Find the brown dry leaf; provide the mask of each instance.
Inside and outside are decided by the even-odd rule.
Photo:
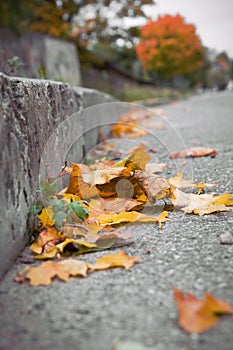
[[[169,154],[171,159],[178,158],[183,158],[196,157],[211,156],[213,157],[217,155],[217,151],[213,149],[209,148],[201,147],[192,147],[194,148],[190,148],[180,151]]]
[[[174,288],[174,297],[179,313],[179,324],[186,332],[191,333],[200,333],[205,331],[209,329],[215,325],[218,321],[221,315],[233,313],[233,308],[231,305],[224,301],[216,299],[210,294],[206,293],[204,299],[200,299],[196,298],[193,294],[189,292],[186,296],[178,289]]]
[[[41,254],[42,252],[46,252],[50,250],[51,250],[51,248],[65,239],[65,235],[60,232],[58,232],[56,228],[52,227],[50,227],[40,233],[38,239],[31,244],[30,248],[33,252],[37,254]]]
[[[173,205],[181,208],[187,213],[192,213],[197,214],[201,216],[207,214],[223,211],[228,211],[229,209],[227,206],[233,205],[233,195],[225,193],[221,195],[205,194],[199,194],[185,193],[177,189],[171,188],[172,197],[171,195],[171,201]]]
[[[104,198],[114,197],[121,198],[130,198],[128,199],[134,198],[139,202],[143,202],[143,203],[147,202],[147,198],[146,194],[144,190],[140,184],[134,176],[135,175],[121,177],[111,180],[110,184],[98,185],[97,186],[99,193],[99,195]]]
[[[78,195],[80,199],[87,199],[92,198],[96,196],[98,196],[98,192],[95,186],[91,186],[83,180],[81,171],[79,167],[79,165],[73,163],[73,169],[71,173],[69,182],[68,186],[66,190],[66,193],[77,195]]]
[[[125,222],[157,222],[157,218],[155,217],[150,216],[134,211],[130,211],[132,212],[122,212],[118,214],[114,213],[115,212],[102,214],[95,218],[98,225],[113,225]]]
[[[98,258],[94,266],[93,265],[91,269],[94,271],[97,270],[103,270],[108,269],[114,267],[122,267],[126,269],[127,270],[131,268],[135,263],[141,261],[141,259],[134,256],[129,256],[122,250],[117,253],[109,255],[106,255],[102,257]]]
[[[170,190],[170,186],[167,180],[164,178],[160,176],[155,174],[151,174],[144,171],[137,170],[134,172],[134,176],[142,187],[146,194],[149,201],[153,203],[158,200],[163,198],[166,197]]]

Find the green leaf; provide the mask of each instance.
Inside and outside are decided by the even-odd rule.
[[[49,201],[49,206],[52,206],[54,212],[60,211],[61,210],[65,211],[66,209],[66,202],[62,201],[64,200],[59,200],[54,198]]]
[[[41,190],[43,197],[47,198],[56,194],[57,187],[56,183],[49,183],[45,181],[41,181],[40,186],[41,186]]]
[[[83,208],[81,204],[77,201],[75,201],[70,203],[69,202],[69,206],[78,217],[84,220],[89,214],[89,211],[87,209]]]
[[[32,215],[36,215],[39,214],[42,210],[44,206],[43,205],[42,201],[36,201],[38,202],[34,202],[31,206],[29,213]]]
[[[63,221],[66,217],[66,213],[63,211],[57,211],[53,216],[53,220],[55,221],[55,225],[59,230],[62,227],[63,223]]]

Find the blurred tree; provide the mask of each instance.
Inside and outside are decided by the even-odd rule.
[[[21,26],[20,25],[21,21],[27,18],[31,15],[30,14],[29,5],[28,7],[29,1],[27,0],[22,0],[18,1],[12,0],[0,0],[0,26],[7,27],[9,27],[17,31],[19,31]]]
[[[212,81],[212,85],[220,91],[225,89],[230,80],[230,59],[227,54],[226,52],[222,52],[218,54],[217,55],[215,61],[211,68],[210,76]]]
[[[77,39],[82,45],[95,44],[101,39],[107,40],[111,38],[111,42],[115,41],[119,38],[124,38],[124,40],[132,40],[134,33],[129,30],[128,19],[133,23],[137,20],[148,18],[145,12],[145,5],[154,5],[154,0],[121,0],[120,2],[116,0],[27,0],[22,0],[18,1],[12,0],[0,0],[0,25],[13,27],[19,29],[23,28],[48,34],[57,37]]]
[[[84,48],[92,49],[93,52],[97,51],[110,60],[117,61],[125,46],[125,52],[130,52],[131,56],[135,56],[133,45],[134,41],[138,36],[139,32],[137,27],[138,23],[147,20],[148,6],[155,4],[153,0],[48,0],[22,0],[18,1],[12,0],[0,0],[0,25],[9,26],[20,31],[25,30],[34,31],[60,38],[71,39],[77,43],[80,52],[84,54],[83,63],[87,58],[87,65],[91,59],[96,59],[87,53]],[[119,53],[118,47],[122,48]],[[131,51],[127,49],[131,47]]]
[[[185,19],[179,15],[173,16],[169,15],[159,16],[158,21],[150,21],[141,28],[141,39],[139,43],[136,47],[137,54],[145,70],[151,70],[155,77],[166,79],[181,75],[189,75],[202,67],[204,62],[204,50],[200,39],[196,33],[196,29],[194,25],[185,23]]]

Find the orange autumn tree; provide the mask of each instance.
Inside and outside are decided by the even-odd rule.
[[[185,19],[178,14],[174,16],[168,15],[159,16],[156,21],[150,21],[142,27],[140,32],[141,38],[136,48],[137,55],[142,64],[144,69],[150,71],[156,71],[159,77],[167,79],[171,78],[177,75],[184,75],[192,73],[202,67],[204,56],[204,50],[200,39],[196,33],[196,29],[194,25],[185,23]]]

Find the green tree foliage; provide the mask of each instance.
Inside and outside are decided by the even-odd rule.
[[[18,1],[12,0],[0,0],[0,26],[7,27],[9,27],[15,30],[19,31],[21,27],[21,24],[29,15],[30,17],[29,0],[22,0]]]

